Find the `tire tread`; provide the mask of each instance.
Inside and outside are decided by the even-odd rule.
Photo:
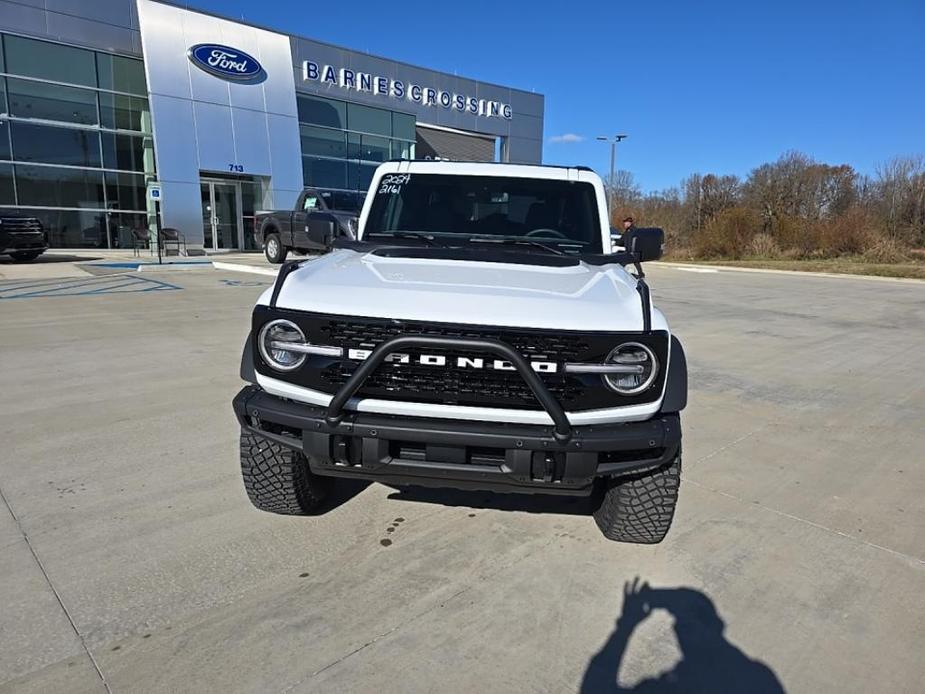
[[[603,534],[610,540],[641,544],[657,544],[664,539],[672,523],[680,486],[681,454],[680,447],[675,457],[670,463],[654,471],[626,477],[615,478],[608,481],[600,505],[594,513],[594,517]]]
[[[251,503],[258,509],[273,513],[287,515],[306,515],[317,508],[325,498],[331,484],[330,479],[314,475],[309,469],[307,460],[300,453],[243,430],[240,437],[240,457],[244,486]]]

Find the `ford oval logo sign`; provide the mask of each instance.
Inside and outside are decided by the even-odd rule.
[[[191,47],[188,52],[188,56],[191,62],[199,68],[212,75],[232,82],[248,84],[256,84],[262,82],[266,79],[266,73],[261,65],[254,57],[243,51],[227,46],[216,44],[198,44]]]

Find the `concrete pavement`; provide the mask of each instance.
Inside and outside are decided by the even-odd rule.
[[[755,689],[768,670],[787,692],[919,691],[925,670],[920,648],[925,639],[925,379],[918,363],[925,328],[925,285],[733,272],[693,273],[654,265],[649,273],[655,299],[688,349],[692,396],[685,417],[685,461],[678,515],[666,541],[652,548],[603,541],[583,502],[489,494],[392,489],[378,485],[346,487],[326,515],[289,519],[259,513],[247,503],[237,471],[237,429],[229,408],[251,304],[273,278],[225,271],[180,272],[133,275],[43,281],[39,294],[0,300],[0,431],[6,444],[0,460],[0,691],[404,692],[449,691],[616,691],[616,671],[623,687],[674,668],[684,680]],[[637,577],[657,588],[651,616],[637,624],[624,608],[623,585]],[[6,267],[0,297],[18,297]]]

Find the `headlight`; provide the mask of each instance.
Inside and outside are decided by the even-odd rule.
[[[647,389],[654,381],[658,372],[658,362],[654,353],[645,345],[634,342],[628,342],[617,347],[608,355],[607,362],[623,365],[640,367],[637,373],[625,373],[604,375],[604,380],[610,388],[622,395],[635,395]]]
[[[300,346],[305,344],[305,336],[299,327],[290,321],[280,319],[271,321],[262,327],[258,336],[258,344],[261,355],[267,364],[276,370],[289,372],[298,368],[305,362],[306,354],[300,351],[286,349],[287,345]]]

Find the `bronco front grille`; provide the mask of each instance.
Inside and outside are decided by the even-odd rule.
[[[439,402],[450,404],[472,404],[473,400],[494,402],[509,407],[534,408],[538,406],[530,389],[517,372],[489,369],[471,370],[449,366],[436,368],[413,363],[385,363],[368,379],[360,394],[380,393],[408,395],[427,402],[439,396]],[[512,332],[496,329],[409,322],[389,323],[331,320],[324,330],[328,335],[328,343],[349,348],[372,349],[388,339],[408,334],[445,337],[461,337],[499,340],[511,345],[527,359],[562,363],[575,360],[590,347],[580,336]],[[586,389],[579,380],[560,373],[541,375],[553,395],[563,404],[578,402]],[[343,384],[356,367],[357,362],[343,361],[326,367],[322,377],[335,388]],[[455,364],[457,357],[472,357],[473,353],[446,349],[427,349],[428,354],[446,355],[448,364]],[[412,355],[421,350],[408,350]]]
[[[370,318],[346,317],[281,310],[258,306],[255,310],[253,334],[257,335],[262,324],[272,318],[286,318],[297,323],[311,343],[341,347],[347,355],[351,349],[370,350],[392,338],[407,335],[498,340],[511,346],[529,362],[554,362],[558,371],[538,374],[550,392],[568,412],[649,402],[659,397],[663,384],[661,374],[646,392],[630,397],[620,396],[606,386],[598,374],[564,374],[563,365],[567,362],[601,363],[617,344],[629,339],[649,343],[662,364],[667,351],[667,334],[661,332],[648,335],[597,332],[559,331]],[[401,349],[411,357],[406,362],[386,361],[377,368],[357,393],[359,397],[431,403],[518,409],[541,409],[530,388],[516,371],[489,368],[496,355],[449,348]],[[273,371],[258,361],[258,371],[319,391],[335,394],[362,361],[347,358],[312,356],[299,370],[286,374]],[[485,357],[485,368],[457,367],[457,357]],[[416,357],[425,354],[446,356],[446,364],[438,366],[420,364]]]

